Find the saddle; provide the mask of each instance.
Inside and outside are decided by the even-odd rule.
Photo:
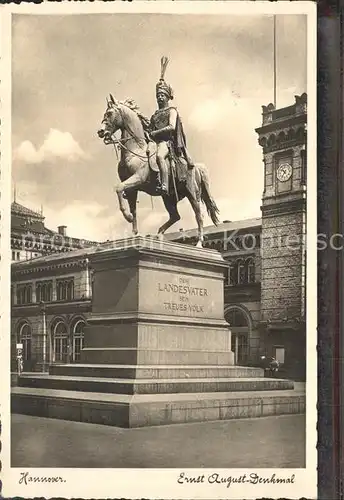
[[[188,169],[187,163],[184,158],[176,156],[172,146],[170,144],[169,149],[169,153],[167,161],[169,169],[169,175],[171,178],[173,174],[175,179],[182,183],[186,183],[187,179]],[[153,172],[158,173],[160,172],[156,159],[156,150],[157,148],[155,142],[149,142],[147,146],[147,155],[149,167]]]

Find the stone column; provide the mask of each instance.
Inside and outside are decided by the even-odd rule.
[[[36,280],[33,280],[32,283],[32,303],[36,303]]]
[[[52,301],[57,301],[57,291],[56,282],[56,278],[53,278],[52,281]]]
[[[91,297],[91,285],[90,272],[89,265],[89,261],[87,258],[86,276],[86,297],[89,298]]]
[[[12,287],[13,285],[13,305],[17,305],[17,283],[13,282]]]

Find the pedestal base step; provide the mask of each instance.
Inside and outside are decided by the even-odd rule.
[[[86,377],[79,377],[48,375],[25,375],[18,378],[18,385],[22,387],[66,390],[104,393],[125,394],[157,394],[219,392],[289,390],[294,388],[293,381],[286,380],[263,378],[199,378],[153,379],[125,379]]]
[[[260,368],[228,365],[227,366],[211,365],[126,365],[82,364],[52,364],[49,368],[50,375],[85,377],[110,378],[143,379],[197,378],[211,378],[215,377],[222,378],[264,378],[264,370]]]
[[[107,364],[130,365],[220,365],[233,365],[233,352],[228,350],[224,351],[213,351],[201,349],[195,349],[191,350],[183,349],[170,349],[136,348],[100,347],[84,347],[81,352],[81,362],[87,364]]]
[[[292,390],[288,390],[278,393],[274,391],[229,393],[173,394],[133,395],[107,394],[18,387],[13,387],[12,392],[12,412],[28,415],[107,425],[128,428],[195,422],[236,419],[274,415],[305,413],[305,393]]]

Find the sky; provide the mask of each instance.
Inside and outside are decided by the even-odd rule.
[[[12,183],[16,185],[16,201],[38,211],[43,206],[46,226],[54,230],[60,225],[67,225],[67,235],[101,241],[129,235],[132,227],[122,218],[113,188],[118,182],[116,154],[112,146],[105,146],[96,134],[106,107],[106,96],[111,92],[117,99],[134,98],[144,114],[150,117],[156,109],[155,85],[160,75],[160,59],[163,54],[171,59],[164,79],[174,88],[175,98],[173,103],[178,109],[183,121],[189,149],[194,161],[204,163],[209,171],[212,193],[220,209],[220,219],[233,221],[259,216],[263,186],[262,152],[254,129],[261,125],[261,106],[273,102],[273,16],[121,14],[88,14],[84,15],[14,15],[12,29]],[[306,15],[278,15],[276,20],[277,74],[277,108],[294,104],[294,96],[306,92]],[[139,193],[138,221],[140,234],[153,234],[168,217],[160,199]],[[187,200],[178,203],[182,219],[170,231],[195,227],[194,215]],[[205,226],[212,223],[206,215]]]

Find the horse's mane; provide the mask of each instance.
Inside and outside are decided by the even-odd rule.
[[[140,120],[143,127],[144,131],[149,133],[150,131],[150,121],[146,116],[142,114],[138,105],[134,99],[130,98],[127,99],[123,101],[120,101],[120,104],[126,106],[130,109],[135,112]]]

